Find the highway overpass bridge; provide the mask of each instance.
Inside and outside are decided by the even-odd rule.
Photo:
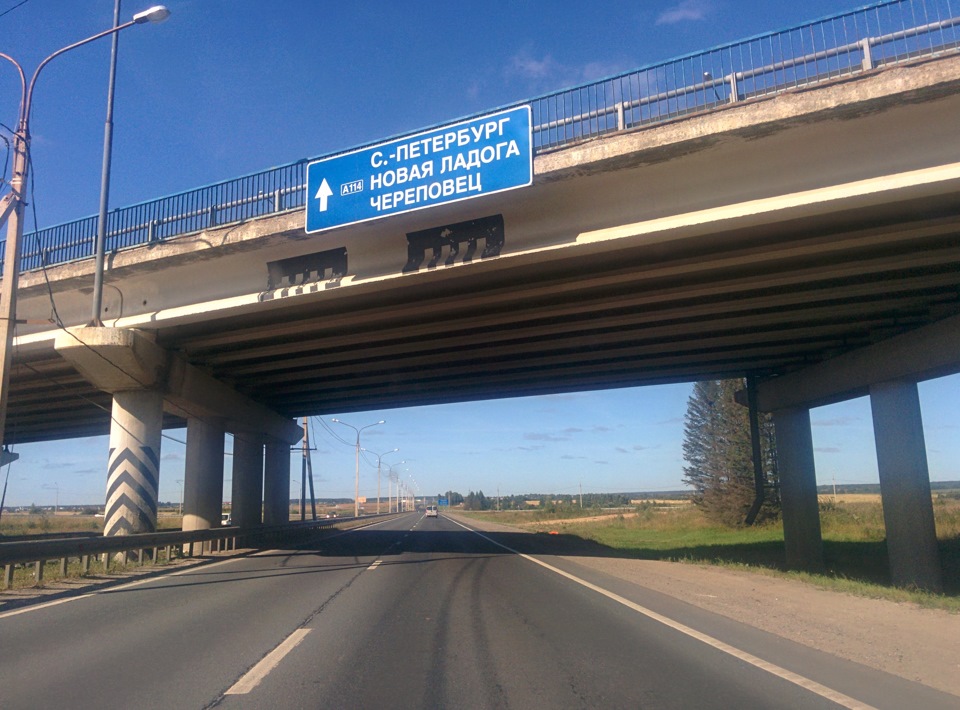
[[[219,524],[224,431],[234,432],[233,522],[244,526],[287,519],[289,446],[300,437],[293,418],[301,415],[742,376],[757,382],[757,403],[775,416],[788,564],[814,568],[822,559],[809,414],[813,406],[870,393],[894,581],[937,589],[940,575],[916,382],[960,370],[960,140],[960,65],[956,17],[912,29],[836,43],[748,70],[715,68],[710,53],[677,61],[692,83],[651,91],[641,84],[668,73],[657,67],[532,102],[535,155],[531,186],[311,233],[305,232],[303,163],[175,197],[176,217],[163,217],[154,203],[129,208],[128,228],[117,228],[115,246],[134,231],[143,243],[109,253],[101,327],[88,327],[93,260],[64,261],[21,275],[15,360],[5,442],[26,442],[110,433],[107,532],[147,531],[154,525],[161,427],[188,425],[185,529]],[[87,224],[54,229],[57,243],[24,259],[71,259]],[[935,33],[921,52],[913,40]],[[597,103],[609,83],[613,102]]]

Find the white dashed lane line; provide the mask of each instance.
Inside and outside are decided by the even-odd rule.
[[[279,664],[281,660],[295,648],[310,631],[310,629],[300,628],[296,630],[254,666],[229,689],[224,694],[231,695],[246,694],[250,692]]]

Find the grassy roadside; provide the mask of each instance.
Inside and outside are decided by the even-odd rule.
[[[470,513],[466,515],[537,532],[557,532],[595,542],[610,556],[716,565],[802,581],[826,589],[874,598],[903,602],[960,613],[960,500],[940,498],[934,505],[944,576],[945,593],[941,595],[893,587],[889,580],[881,505],[877,500],[840,501],[826,500],[821,502],[821,521],[824,543],[825,570],[820,574],[790,571],[785,569],[782,525],[778,523],[750,528],[729,529],[713,525],[692,506],[665,506],[645,504],[630,512],[603,515],[600,511],[556,510]]]

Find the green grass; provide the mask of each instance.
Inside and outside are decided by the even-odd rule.
[[[800,580],[820,587],[869,597],[911,602],[960,613],[960,500],[935,499],[934,507],[944,578],[945,593],[941,595],[894,587],[890,584],[881,504],[878,498],[874,501],[847,503],[830,501],[822,505],[821,514],[825,568],[822,573],[787,571],[785,564],[782,526],[778,523],[746,528],[727,528],[713,525],[693,506],[666,508],[644,505],[635,513],[591,521],[578,521],[574,518],[551,521],[533,514],[479,514],[475,516],[530,529],[553,530],[597,543],[604,554],[633,558],[718,565]]]

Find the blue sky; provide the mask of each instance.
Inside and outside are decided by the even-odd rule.
[[[856,7],[850,0],[807,0],[801,4],[763,0],[651,0],[624,2],[335,2],[296,0],[169,0],[172,17],[162,25],[136,26],[121,34],[116,100],[111,207],[122,206],[435,124],[603,76]],[[378,452],[402,449],[384,461],[408,460],[400,469],[415,478],[422,492],[481,489],[488,494],[556,491],[672,490],[682,486],[682,422],[690,385],[670,386],[342,415],[343,420],[359,427],[384,419],[387,423],[364,432],[363,445]],[[97,212],[110,40],[102,40],[52,61],[38,81],[32,118],[35,207],[40,228]],[[106,437],[20,447],[21,460],[11,468],[8,504],[53,504],[57,486],[61,503],[103,502]],[[113,0],[0,0],[0,48],[31,72],[46,55],[112,25]],[[876,482],[869,401],[863,399],[812,411],[820,482]],[[932,480],[958,479],[955,410],[960,397],[960,377],[920,385]],[[320,496],[351,497],[353,489],[353,451],[317,425],[314,463]],[[160,498],[176,501],[183,473],[183,444],[163,440]],[[0,122],[15,124],[20,90],[12,65],[0,66]],[[362,463],[361,495],[376,496],[375,470]],[[124,19],[154,1],[123,0]]]

